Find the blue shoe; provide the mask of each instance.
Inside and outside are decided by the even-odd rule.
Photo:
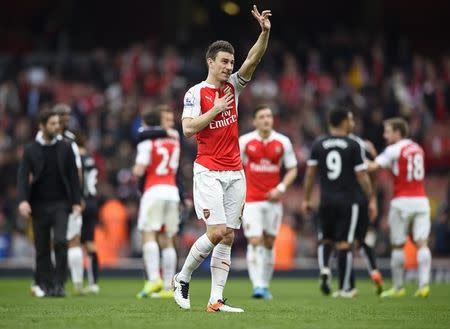
[[[267,288],[263,288],[263,294],[262,298],[265,300],[272,300],[273,298],[273,297],[269,289]]]
[[[264,297],[264,288],[258,287],[257,287],[253,289],[252,298],[259,299],[265,298]]]

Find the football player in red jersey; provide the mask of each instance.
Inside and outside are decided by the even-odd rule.
[[[248,241],[247,254],[248,271],[253,287],[253,298],[273,299],[269,289],[269,285],[274,269],[274,252],[273,248],[282,218],[282,206],[280,199],[282,195],[293,182],[297,175],[297,162],[291,142],[288,137],[273,130],[273,117],[272,110],[267,105],[262,105],[255,108],[253,115],[253,123],[256,129],[253,131],[241,136],[239,140],[242,159],[247,181],[246,203],[243,215],[243,223],[244,233]],[[280,173],[282,164],[287,171],[281,180]]]
[[[234,62],[234,48],[228,41],[216,41],[209,46],[206,55],[208,74],[206,80],[189,89],[185,95],[182,119],[183,133],[188,137],[195,136],[197,140],[197,157],[194,164],[194,204],[197,216],[205,221],[207,226],[206,233],[197,240],[192,247],[180,272],[173,277],[175,302],[183,309],[190,309],[189,284],[193,272],[212,251],[211,266],[211,294],[207,308],[207,312],[244,312],[241,308],[232,307],[224,303],[223,292],[227,279],[231,261],[231,248],[234,238],[234,230],[240,228],[245,196],[245,178],[240,157],[238,123],[238,96],[251,78],[267,47],[271,25],[270,20],[271,10],[263,10],[261,14],[254,5],[252,14],[261,27],[261,32],[256,42],[250,50],[244,62],[238,71],[233,74]]]
[[[176,131],[172,129],[174,124],[174,115],[172,109],[162,105],[147,111],[142,114],[145,127],[154,126],[160,126],[164,129],[172,131],[172,137],[166,137],[143,140],[138,144],[136,162],[132,172],[138,177],[143,177],[143,193],[140,205],[138,221],[138,229],[142,233],[143,247],[143,257],[147,276],[147,280],[143,290],[137,294],[138,299],[149,296],[160,297],[172,297],[171,280],[176,270],[177,258],[172,237],[178,232],[179,222],[179,205],[180,201],[179,192],[176,182],[176,174],[179,166],[180,144],[179,137]],[[163,280],[160,274],[160,247],[161,247]]]
[[[388,145],[386,149],[376,158],[374,162],[370,162],[369,169],[373,171],[379,168],[387,168],[392,172],[394,179],[394,195],[391,201],[389,213],[390,235],[392,248],[391,261],[393,288],[382,293],[380,297],[403,297],[406,293],[404,286],[404,256],[403,247],[406,241],[409,228],[411,227],[413,239],[418,248],[417,255],[419,283],[419,288],[416,292],[415,297],[427,297],[430,292],[429,286],[431,266],[431,253],[428,247],[428,238],[430,231],[430,210],[429,201],[425,192],[424,180],[425,176],[424,159],[424,151],[418,144],[408,138],[408,124],[403,118],[393,118],[385,121],[384,126],[384,137]]]

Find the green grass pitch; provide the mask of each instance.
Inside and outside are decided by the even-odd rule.
[[[105,279],[101,281],[101,294],[97,296],[38,299],[30,296],[29,291],[30,279],[0,279],[0,328],[18,329],[23,328],[67,329],[72,328],[93,329],[130,328],[210,329],[267,328],[319,328],[323,329],[350,328],[387,328],[402,329],[450,328],[450,285],[432,285],[432,293],[428,299],[417,299],[411,296],[415,290],[415,285],[408,285],[408,297],[396,300],[382,300],[374,295],[370,281],[358,281],[359,297],[350,300],[336,299],[320,296],[317,280],[295,279],[275,279],[272,285],[273,301],[252,300],[249,296],[251,289],[248,279],[232,279],[228,282],[225,292],[231,304],[244,308],[246,313],[238,314],[215,313],[211,314],[205,312],[210,286],[210,280],[194,278],[191,284],[191,297],[192,309],[188,311],[180,310],[172,299],[166,300],[149,299],[137,300],[134,295],[142,288],[142,281],[131,279]]]

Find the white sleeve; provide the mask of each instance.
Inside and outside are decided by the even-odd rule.
[[[396,150],[395,145],[392,145],[387,147],[384,151],[375,158],[375,162],[383,168],[391,168],[394,162],[398,157]]]
[[[182,119],[187,118],[195,118],[201,115],[200,93],[200,90],[194,86],[187,91],[184,97],[184,106],[183,108]]]
[[[233,86],[235,90],[236,96],[237,97],[243,89],[247,85],[249,81],[246,80],[241,77],[237,71],[231,75],[229,81]]]
[[[137,146],[137,154],[135,163],[139,165],[142,165],[147,166],[150,164],[151,160],[152,142],[149,140],[148,140],[140,142]]]
[[[283,141],[284,150],[283,159],[283,163],[286,169],[289,169],[297,166],[297,161],[295,153],[291,141],[287,138],[286,137]]]
[[[78,145],[74,142],[72,142],[71,145],[75,158],[76,165],[78,169],[82,169],[82,164],[81,157]]]

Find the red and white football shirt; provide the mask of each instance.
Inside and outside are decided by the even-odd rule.
[[[179,201],[178,189],[176,183],[176,175],[179,165],[180,145],[179,139],[169,138],[159,138],[154,140],[146,140],[139,143],[137,147],[137,151],[136,164],[147,166],[144,185],[144,194],[151,190],[158,199]]]
[[[239,136],[238,127],[238,96],[247,83],[237,72],[232,74],[223,89],[218,89],[213,85],[209,84],[204,81],[189,89],[185,95],[184,100],[184,106],[182,118],[195,118],[209,111],[214,105],[215,93],[219,92],[219,97],[223,97],[225,88],[229,85],[234,95],[234,101],[231,109],[220,114],[215,117],[208,126],[196,134],[198,147],[197,152],[196,163],[210,170],[221,171],[234,171],[242,169],[238,140]]]
[[[280,180],[280,171],[282,163],[288,169],[292,168],[297,166],[297,160],[291,143],[288,137],[274,131],[270,135],[267,139],[263,139],[257,131],[253,131],[240,137],[239,141],[242,159],[246,175],[247,187],[246,202],[265,201],[268,199],[268,192],[279,184]]]
[[[394,198],[401,197],[422,197],[426,196],[424,185],[425,170],[424,167],[424,151],[418,144],[409,139],[403,139],[387,147],[375,160],[381,167],[390,169],[394,177]]]

